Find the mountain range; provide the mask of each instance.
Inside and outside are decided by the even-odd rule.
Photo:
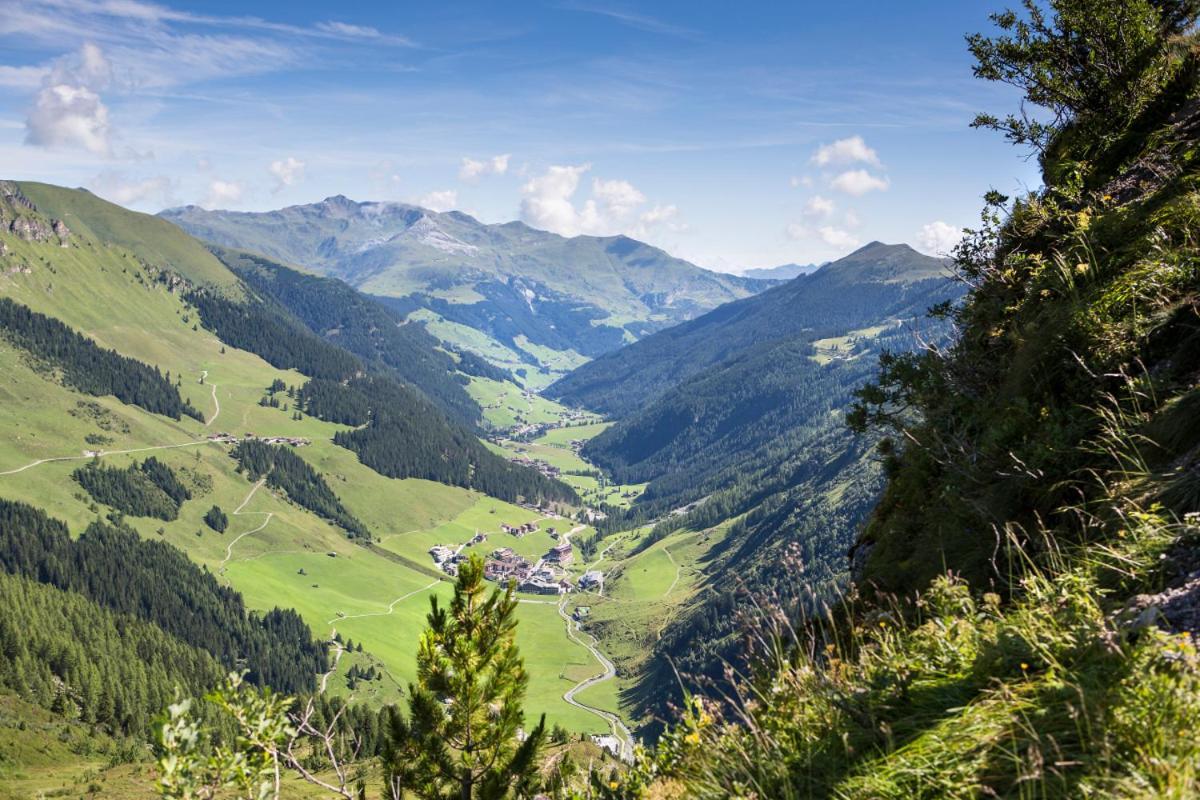
[[[790,263],[769,268],[753,268],[744,270],[741,275],[747,278],[763,280],[773,280],[777,281],[790,280],[803,274],[807,274],[816,271],[823,264],[804,264]]]
[[[440,213],[403,203],[354,201],[339,195],[315,203],[259,213],[206,210],[195,206],[166,210],[160,215],[204,241],[263,255],[280,262],[343,280],[361,292],[381,298],[412,319],[423,321],[434,335],[460,349],[470,350],[513,373],[535,389],[587,360],[720,305],[767,288],[770,282],[708,271],[626,236],[567,238],[516,222],[488,225],[458,211]]]

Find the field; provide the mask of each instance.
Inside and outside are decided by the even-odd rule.
[[[598,684],[580,693],[580,700],[602,707],[609,703],[618,702],[622,691],[633,687],[654,643],[671,620],[704,592],[714,590],[706,584],[702,569],[704,558],[723,538],[731,522],[710,530],[675,532],[636,555],[629,555],[649,528],[612,535],[603,541],[595,564],[605,572],[604,592],[580,593],[572,596],[567,608],[587,607],[588,611],[583,629],[596,637],[617,668],[617,680]]]
[[[128,406],[111,397],[91,398],[67,389],[42,367],[0,341],[0,496],[30,503],[65,521],[76,534],[104,512],[71,480],[71,472],[92,458],[84,451],[100,451],[105,462],[121,466],[154,454],[191,482],[194,494],[173,522],[138,517],[127,519],[144,537],[169,540],[242,593],[252,608],[295,607],[319,636],[338,634],[364,646],[363,665],[375,658],[388,675],[358,689],[354,696],[376,702],[394,700],[413,675],[417,634],[424,627],[430,594],[448,595],[451,585],[435,571],[426,551],[431,543],[467,540],[478,526],[499,529],[498,522],[529,521],[539,515],[473,492],[426,481],[387,479],[360,465],[354,455],[329,441],[340,427],[309,418],[294,421],[291,411],[258,405],[265,389],[276,377],[293,387],[305,381],[299,373],[275,369],[256,356],[223,345],[198,325],[194,314],[179,297],[148,278],[130,251],[80,237],[81,246],[63,248],[15,242],[15,257],[32,264],[30,273],[0,274],[0,293],[62,320],[101,343],[170,372],[185,397],[203,413],[210,425],[186,418],[178,422]],[[207,442],[206,435],[217,432],[305,437],[312,443],[295,451],[321,471],[343,502],[381,540],[377,551],[349,541],[343,532],[238,473],[226,445]],[[605,722],[563,702],[560,695],[576,681],[602,670],[585,649],[569,641],[554,605],[522,604],[520,638],[531,676],[529,711],[577,732],[606,731]],[[553,540],[545,532],[505,543],[534,558],[547,550]],[[203,524],[203,514],[216,504],[231,518],[228,530],[220,535]],[[358,654],[342,662],[330,680],[331,690],[346,695],[344,674]]]

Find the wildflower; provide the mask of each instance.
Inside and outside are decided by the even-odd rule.
[[[1090,267],[1087,263],[1083,262],[1079,262],[1075,267],[1075,272],[1080,275],[1085,274],[1089,271]]]
[[[1020,665],[1021,670],[1024,672],[1028,671],[1029,667],[1029,664],[1025,662],[1021,662]]]
[[[1090,212],[1086,211],[1080,211],[1076,216],[1076,220],[1078,227],[1085,230],[1090,226],[1091,216]]]
[[[614,780],[609,782],[609,788],[612,790],[616,790],[619,786],[618,782]]]

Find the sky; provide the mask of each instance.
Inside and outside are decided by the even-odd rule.
[[[148,2],[141,0],[0,0],[0,177],[81,186],[122,205],[149,212],[184,204],[240,210],[267,210],[342,194],[357,200],[399,200],[438,210],[459,209],[490,223],[517,220],[567,236],[628,234],[710,268],[728,271],[831,260],[873,240],[908,243],[929,253],[944,253],[978,218],[983,193],[994,188],[1011,195],[1038,186],[1037,164],[993,133],[968,128],[976,112],[1016,109],[1013,91],[973,79],[964,34],[991,29],[987,18],[1004,0],[859,0],[855,3],[560,0],[504,3]]]

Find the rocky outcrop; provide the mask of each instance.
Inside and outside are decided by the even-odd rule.
[[[56,241],[62,248],[70,245],[71,231],[65,222],[59,219],[47,220],[39,214],[35,205],[22,193],[17,185],[10,181],[0,181],[0,231],[8,231],[26,241],[42,243]]]

